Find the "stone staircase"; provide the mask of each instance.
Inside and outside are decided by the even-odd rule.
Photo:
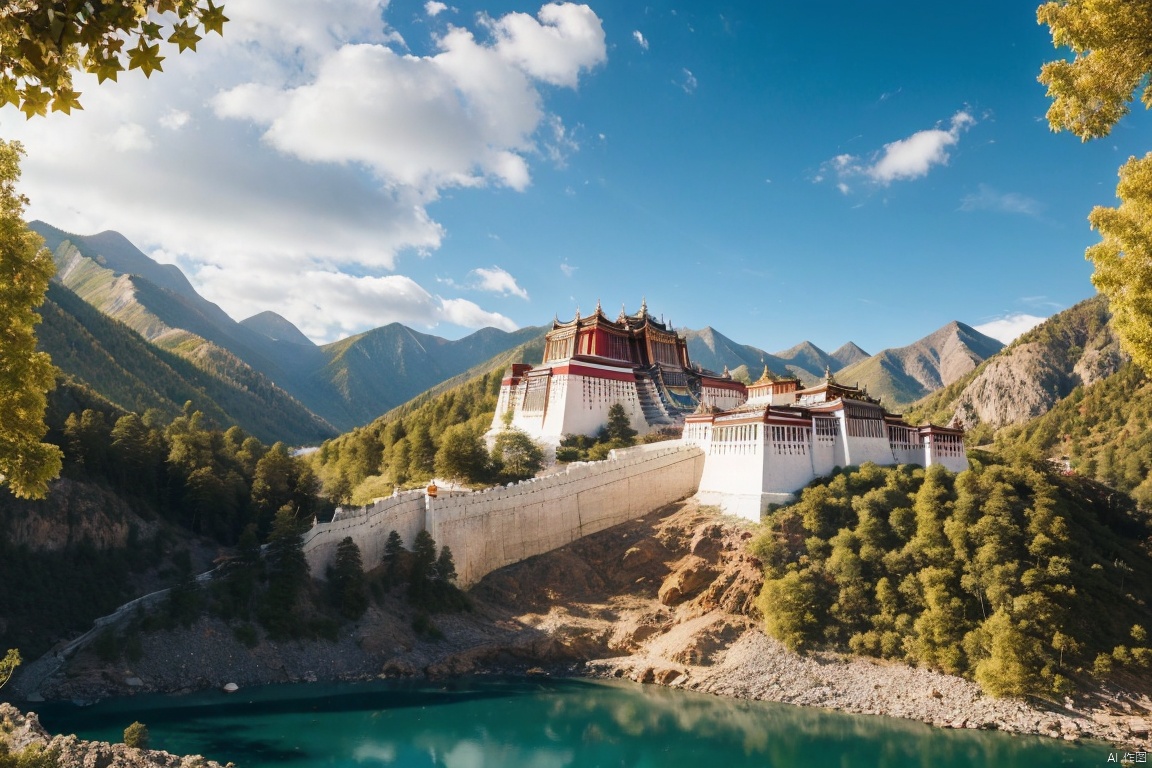
[[[679,420],[670,415],[661,398],[658,387],[649,376],[638,372],[637,377],[637,391],[640,405],[646,421],[649,425],[658,426],[667,426],[679,423]]]

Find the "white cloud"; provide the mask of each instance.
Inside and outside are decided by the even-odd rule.
[[[645,51],[649,50],[649,43],[642,33],[638,30],[634,30],[632,33],[633,38],[641,48]]]
[[[571,278],[576,271],[577,271],[578,267],[572,265],[565,261],[560,263],[560,270],[566,277]]]
[[[429,0],[425,4],[425,11],[428,16],[434,17],[448,9],[448,7],[445,3],[434,0]]]
[[[1046,318],[1023,313],[1011,313],[1004,316],[973,327],[978,331],[1007,344],[1014,340],[1022,334],[1043,322]]]
[[[444,297],[431,293],[409,277],[398,275],[363,277],[332,271],[279,272],[271,270],[254,298],[257,304],[269,305],[275,301],[278,311],[314,340],[331,341],[374,327],[396,322],[430,329],[445,323],[471,328],[491,326],[514,331],[518,325],[500,313],[485,310],[470,301]],[[223,303],[235,299],[236,286],[226,271],[214,266],[207,266],[198,273],[206,298]]]
[[[551,3],[542,6],[536,18],[524,13],[510,13],[497,20],[489,21],[489,26],[497,39],[496,50],[502,58],[517,65],[528,75],[554,85],[576,87],[579,73],[593,69],[606,60],[605,36],[601,21],[589,6],[570,3]]]
[[[135,123],[123,123],[112,131],[109,137],[109,143],[115,151],[121,153],[146,152],[151,149],[153,145],[146,130],[142,125]]]
[[[976,193],[967,195],[962,199],[960,209],[966,211],[987,210],[1026,215],[1036,217],[1041,213],[1042,207],[1039,202],[1022,194],[1009,192],[1002,193],[985,184],[980,184]]]
[[[924,176],[936,165],[946,165],[949,159],[948,149],[957,144],[963,132],[977,122],[969,112],[962,110],[951,117],[948,129],[938,127],[919,131],[906,138],[886,144],[882,149],[865,158],[849,154],[841,154],[826,162],[822,168],[838,176],[838,187],[843,191],[848,181],[861,178],[884,187],[895,181],[916,179]],[[816,181],[822,180],[825,174],[818,174]]]
[[[442,299],[440,306],[440,316],[446,321],[461,326],[471,328],[493,327],[508,331],[514,331],[519,327],[508,318],[498,313],[485,311],[473,302],[463,299]]]
[[[677,83],[686,93],[690,94],[694,93],[698,85],[697,77],[687,68],[682,68],[682,75],[683,77],[681,81]]]
[[[479,268],[472,270],[471,274],[477,279],[476,289],[506,295],[518,296],[526,301],[529,297],[527,291],[520,287],[512,275],[498,266],[490,268]]]
[[[94,76],[79,74],[75,79],[85,110],[28,121],[11,106],[0,109],[0,132],[26,145],[21,191],[31,199],[27,214],[78,234],[117,229],[147,252],[155,252],[178,264],[202,293],[238,319],[270,308],[321,342],[394,320],[430,327],[443,323],[514,325],[507,317],[466,302],[431,294],[404,275],[388,275],[406,255],[436,252],[446,233],[426,209],[446,188],[500,186],[522,191],[531,183],[531,162],[578,151],[559,116],[547,112],[542,83],[575,88],[581,75],[607,60],[600,19],[585,6],[546,4],[536,18],[522,13],[482,21],[493,37],[479,42],[468,29],[452,27],[438,37],[430,55],[413,55],[384,19],[388,0],[250,0],[230,6],[226,36],[208,35],[195,55],[167,56],[164,73],[148,80],[130,73],[98,87]]]
[[[534,136],[541,123],[555,127],[557,118],[546,121],[536,80],[575,88],[579,74],[605,61],[604,34],[598,17],[586,6],[552,4],[541,7],[539,20],[519,12],[486,22],[496,39],[490,46],[478,42],[470,31],[453,27],[438,40],[440,52],[433,56],[402,55],[383,44],[344,45],[319,62],[315,79],[289,88],[246,83],[220,93],[213,102],[218,116],[252,121],[267,127],[263,139],[281,152],[312,162],[357,163],[371,169],[382,181],[416,188],[432,198],[441,187],[477,186],[492,182],[523,191],[531,181],[525,155],[535,149]]]
[[[188,112],[183,110],[172,109],[160,117],[158,121],[162,127],[172,130],[178,130],[186,126],[192,117]]]

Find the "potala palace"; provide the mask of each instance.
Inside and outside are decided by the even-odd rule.
[[[553,451],[566,434],[594,435],[606,424],[609,408],[620,402],[640,435],[659,430],[679,430],[684,444],[698,446],[706,455],[697,497],[730,513],[758,520],[766,504],[787,502],[812,479],[842,467],[870,461],[882,465],[913,463],[928,466],[940,463],[953,472],[968,469],[961,426],[910,425],[858,388],[838,383],[829,372],[820,384],[802,389],[799,379],[774,377],[766,367],[759,381],[747,386],[728,375],[704,370],[689,360],[686,340],[667,324],[651,316],[644,302],[636,314],[621,313],[613,322],[598,305],[592,315],[552,324],[540,366],[514,365],[503,380],[490,438],[505,427],[506,419]]]

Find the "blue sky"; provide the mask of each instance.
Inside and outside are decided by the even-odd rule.
[[[650,310],[683,327],[711,326],[736,340],[777,352],[806,338],[829,351],[850,339],[871,352],[912,342],[954,319],[978,326],[1017,316],[1045,317],[1094,294],[1083,249],[1097,240],[1085,221],[1093,205],[1113,205],[1117,166],[1149,148],[1149,117],[1140,107],[1107,138],[1090,144],[1048,130],[1039,67],[1059,54],[1028,2],[973,2],[948,7],[912,2],[563,4],[233,0],[224,38],[210,37],[195,55],[170,56],[151,81],[130,72],[115,86],[79,78],[86,111],[27,122],[11,106],[0,111],[0,134],[26,144],[24,191],[31,199],[28,215],[81,234],[116,228],[159,260],[178,263],[201,292],[239,320],[264,308],[278,311],[321,343],[394,321],[453,338],[487,324],[510,328],[591,311],[598,299],[611,315],[646,298]]]

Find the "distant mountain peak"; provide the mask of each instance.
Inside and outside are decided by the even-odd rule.
[[[272,311],[265,311],[241,321],[240,324],[271,339],[306,346],[315,346],[315,344],[292,323],[282,316]]]
[[[889,407],[903,407],[965,376],[986,359],[999,352],[1003,344],[958,321],[951,321],[927,336],[903,347],[886,349],[869,358],[862,359],[844,368],[838,375],[849,381],[860,381],[873,395],[880,395]]]
[[[872,356],[853,342],[849,341],[830,354],[831,357],[839,362],[842,367],[846,367]]]

